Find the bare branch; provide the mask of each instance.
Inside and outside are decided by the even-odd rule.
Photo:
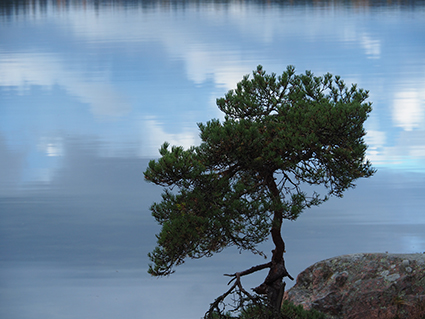
[[[247,291],[243,287],[240,280],[242,273],[249,274],[244,272],[239,272],[232,275],[225,275],[228,276],[236,276],[230,281],[236,280],[232,286],[224,293],[215,299],[215,301],[211,304],[209,309],[203,318],[212,318],[217,311],[220,317],[222,312],[220,309],[220,304],[224,304],[224,299],[228,296],[233,292],[237,292],[240,296],[240,302],[239,306],[237,306],[235,310],[240,309],[243,305],[244,301],[243,294],[247,297],[250,302],[251,300],[254,304],[258,305],[258,301],[259,297],[253,296]],[[250,270],[256,267],[252,267]],[[262,266],[264,265],[259,265]],[[224,306],[223,309],[224,311]]]
[[[272,266],[272,262],[268,262],[268,263],[255,266],[252,267],[247,270],[233,274],[223,274],[226,276],[233,277],[235,277],[231,279],[228,284],[229,284],[234,280],[239,277],[247,275],[255,272],[266,268],[270,268]]]

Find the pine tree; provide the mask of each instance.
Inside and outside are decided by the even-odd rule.
[[[218,108],[226,114],[223,122],[214,119],[204,124],[199,124],[201,144],[186,149],[164,143],[160,150],[160,159],[151,161],[145,173],[145,180],[165,187],[161,202],[152,204],[151,210],[154,217],[163,228],[157,236],[157,246],[150,254],[149,273],[155,276],[171,275],[175,266],[182,264],[186,258],[199,258],[217,253],[230,246],[262,254],[256,247],[271,235],[274,246],[270,262],[230,275],[235,280],[232,288],[213,302],[208,314],[220,311],[219,305],[233,290],[237,290],[241,297],[255,301],[257,297],[247,292],[240,283],[240,277],[268,267],[269,272],[263,283],[253,290],[258,294],[265,295],[276,319],[284,287],[282,281],[285,276],[292,278],[286,270],[284,260],[285,246],[281,232],[283,220],[296,220],[305,209],[322,203],[332,196],[342,197],[344,191],[355,186],[354,181],[359,178],[372,176],[374,172],[370,162],[365,159],[366,145],[364,141],[365,131],[363,125],[372,109],[370,102],[365,102],[368,97],[368,92],[353,85],[349,88],[340,77],[329,74],[316,78],[310,71],[297,75],[293,66],[288,66],[281,76],[266,73],[259,65],[251,77],[246,74],[234,90],[230,90],[223,98],[217,99]]]

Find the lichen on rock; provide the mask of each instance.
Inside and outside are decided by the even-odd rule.
[[[285,298],[296,304],[300,304],[306,309],[315,309],[327,314],[328,318],[340,319],[389,318],[425,318],[425,254],[411,254],[365,253],[361,254],[344,255],[321,261],[309,267],[298,275],[296,285],[287,292]]]

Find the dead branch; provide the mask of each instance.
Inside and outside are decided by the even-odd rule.
[[[255,266],[252,267],[244,271],[233,274],[224,274],[224,276],[234,277],[228,283],[228,285],[239,276],[239,277],[247,275],[255,272],[266,268],[270,268],[272,266],[272,262],[268,262],[268,263]]]
[[[227,276],[235,276],[228,284],[235,280],[234,284],[223,294],[215,299],[215,301],[211,304],[209,309],[204,318],[213,318],[213,314],[217,311],[220,317],[221,312],[220,308],[220,304],[222,304],[225,298],[229,295],[234,291],[238,293],[240,297],[240,302],[238,306],[234,310],[240,309],[243,305],[243,299],[244,301],[243,295],[247,296],[247,299],[251,301],[255,304],[258,305],[257,297],[252,296],[249,292],[244,289],[241,283],[240,278],[241,276],[246,275],[255,271],[266,268],[264,265],[260,265],[251,268],[245,271],[236,273],[231,275],[225,274]],[[257,268],[257,270],[253,270],[253,268]],[[263,267],[259,268],[258,267]]]
[[[241,283],[241,277],[270,267],[269,273],[264,283],[253,289],[258,295],[270,294],[273,290],[268,289],[273,285],[276,286],[276,283],[280,287],[277,290],[278,295],[276,299],[277,304],[275,308],[279,309],[279,305],[281,304],[285,285],[281,283],[281,279],[286,276],[293,280],[293,278],[286,270],[283,259],[278,264],[274,261],[255,266],[241,272],[237,272],[233,274],[224,274],[225,276],[234,277],[228,282],[228,286],[234,281],[231,287],[224,293],[215,299],[215,300],[211,305],[204,317],[210,319],[217,315],[221,318],[228,318],[223,313],[226,305],[224,301],[230,294],[235,293],[239,295],[237,305],[233,306],[233,311],[243,308],[245,302],[249,301],[260,307],[262,305],[258,302],[263,298],[257,295],[254,296],[244,289]],[[275,315],[276,318],[281,316]]]

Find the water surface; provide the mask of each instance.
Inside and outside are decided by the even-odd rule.
[[[227,288],[224,273],[239,271],[264,262],[260,257],[239,253],[231,249],[209,259],[189,261],[170,277],[157,280],[147,274],[147,254],[154,246],[157,227],[150,215],[149,205],[160,198],[161,189],[143,181],[143,172],[149,159],[157,157],[159,146],[165,141],[186,147],[199,143],[197,123],[223,117],[214,102],[260,64],[269,72],[281,73],[290,63],[300,72],[311,70],[317,75],[329,72],[369,90],[374,109],[366,124],[369,158],[378,170],[376,176],[362,181],[342,199],[334,199],[303,214],[297,222],[284,223],[284,235],[287,246],[287,268],[293,276],[315,261],[341,254],[363,252],[388,252],[408,253],[425,251],[425,58],[425,7],[423,1],[392,2],[370,1],[259,2],[253,1],[35,1],[1,2],[0,12],[0,317],[13,319],[64,318],[200,318],[212,300]],[[246,288],[258,285],[265,275],[260,273],[244,280]],[[269,242],[262,246],[267,253],[272,247]]]

